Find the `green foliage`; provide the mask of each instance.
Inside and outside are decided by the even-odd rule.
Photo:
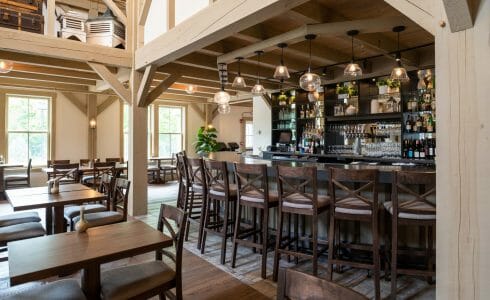
[[[388,86],[388,80],[386,79],[378,79],[376,83],[378,87],[383,86]]]
[[[344,94],[348,94],[349,92],[349,87],[345,85],[337,85],[336,90],[336,94],[340,94],[338,95]]]
[[[199,128],[197,135],[197,140],[198,141],[194,142],[195,149],[198,154],[207,154],[211,152],[214,152],[218,150],[218,145],[216,140],[217,136],[217,131],[215,128],[211,127],[212,128],[207,128],[203,126]]]
[[[399,88],[401,84],[400,85],[400,81],[396,80],[392,80],[388,79],[387,81],[387,85],[391,88]]]

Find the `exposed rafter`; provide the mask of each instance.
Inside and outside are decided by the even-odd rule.
[[[127,18],[125,13],[121,11],[121,9],[111,0],[103,0],[103,1],[106,5],[114,14],[119,20],[122,23],[126,26],[127,26]],[[133,0],[135,1],[137,0]]]
[[[66,97],[69,101],[70,102],[76,107],[85,115],[87,115],[88,108],[87,107],[87,103],[82,103],[76,96],[76,95],[70,92],[62,92],[62,95]]]
[[[138,103],[140,107],[148,106],[150,104],[156,99],[162,95],[165,91],[181,77],[181,74],[177,71],[176,71],[159,84],[144,98],[145,100]]]
[[[130,92],[118,79],[115,74],[111,73],[107,68],[107,67],[101,64],[95,63],[88,63],[93,70],[105,81],[109,84],[115,93],[122,99],[128,103],[131,104]]]
[[[138,90],[136,99],[139,106],[145,106],[140,103],[145,102],[145,98],[147,97],[154,75],[156,71],[156,66],[152,65],[148,66],[147,66],[145,70],[141,79],[140,85]]]

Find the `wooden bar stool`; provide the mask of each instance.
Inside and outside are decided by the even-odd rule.
[[[436,225],[436,205],[428,200],[428,197],[436,194],[436,172],[424,172],[394,171],[393,175],[392,202],[385,202],[384,206],[391,216],[392,229],[391,244],[391,298],[395,299],[397,292],[396,282],[397,280],[397,274],[402,274],[420,276],[427,276],[430,283],[433,275],[435,277],[434,262],[435,256],[433,252],[433,230]],[[422,251],[418,251],[414,249],[409,250],[412,255],[422,255],[426,256],[426,270],[402,268],[398,268],[398,252],[402,252],[398,249],[398,230],[399,226],[421,226],[427,228],[427,242],[426,249]],[[401,200],[400,194],[405,193],[411,199]],[[419,188],[419,191],[414,191],[415,188]]]
[[[222,161],[205,160],[204,165],[207,187],[207,195],[201,252],[204,253],[207,233],[211,233],[219,235],[222,239],[221,246],[221,264],[225,264],[226,252],[226,245],[227,239],[233,237],[233,227],[236,216],[236,210],[237,188],[235,184],[230,184],[226,162]],[[224,205],[224,210],[222,216],[220,207]]]
[[[203,158],[186,158],[189,181],[190,191],[190,196],[185,206],[185,210],[188,214],[188,217],[185,232],[185,240],[188,240],[190,222],[198,225],[198,235],[197,248],[201,250],[202,235],[204,220],[204,216],[203,214],[206,201],[207,191],[206,180],[205,176]]]
[[[380,245],[378,223],[378,209],[379,211],[377,186],[378,170],[351,170],[336,168],[330,168],[330,189],[332,200],[332,208],[330,212],[329,239],[329,249],[327,265],[328,275],[327,279],[332,280],[333,270],[333,265],[341,266],[348,265],[357,268],[372,270],[374,274],[375,294],[375,299],[380,299],[380,262],[379,249]],[[348,220],[369,223],[371,227],[373,241],[371,245],[342,244],[339,237],[337,241],[337,233],[340,237],[340,228],[339,224],[341,220]],[[347,260],[338,255],[338,250],[342,246],[359,250],[372,251],[372,263]],[[349,188],[354,185],[357,188]]]
[[[318,195],[317,174],[317,167],[296,167],[276,166],[276,174],[278,190],[279,203],[277,231],[274,265],[273,280],[277,281],[278,276],[279,262],[282,254],[293,256],[297,258],[303,258],[312,259],[313,267],[313,275],[317,276],[318,263],[317,259],[320,252],[318,249],[318,215],[323,212],[329,209],[330,199],[328,196]],[[298,234],[297,225],[292,239],[289,235],[283,240],[284,214],[289,214],[307,216],[312,217],[312,233],[311,237],[312,249],[312,254],[301,252],[297,242],[293,251],[290,246],[299,239]]]
[[[176,155],[177,161],[176,165],[177,169],[178,180],[179,180],[178,192],[177,207],[183,209],[185,208],[185,204],[189,196],[190,184],[186,162],[186,154],[181,152]]]
[[[234,167],[237,186],[238,204],[238,210],[237,217],[235,221],[232,256],[232,268],[235,268],[237,249],[239,244],[262,250],[262,256],[261,276],[265,279],[266,275],[267,251],[269,244],[268,226],[269,222],[269,208],[277,207],[278,203],[278,194],[269,192],[267,170],[267,165],[263,164],[243,164],[235,163]],[[247,207],[253,209],[253,213],[252,228],[245,230],[241,226],[242,209]],[[257,228],[256,210],[259,209],[260,215],[259,228]],[[258,235],[259,241],[256,243]],[[252,237],[252,241],[248,238]]]

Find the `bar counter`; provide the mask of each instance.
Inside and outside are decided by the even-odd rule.
[[[435,171],[435,166],[413,165],[384,165],[368,163],[352,163],[348,164],[340,162],[336,163],[326,163],[307,161],[283,161],[271,160],[259,158],[242,156],[241,154],[233,152],[218,152],[209,154],[209,159],[224,161],[228,162],[231,171],[233,163],[262,164],[266,164],[271,172],[270,175],[275,177],[274,167],[277,165],[298,167],[307,166],[316,166],[318,171],[318,181],[326,181],[329,179],[328,175],[328,171],[330,167],[359,170],[372,169],[377,169],[379,172],[379,183],[392,183],[392,171],[415,171],[424,172]]]

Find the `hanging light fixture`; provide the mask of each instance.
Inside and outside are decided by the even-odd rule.
[[[346,67],[344,70],[344,75],[353,77],[362,76],[362,70],[359,64],[355,63],[354,60],[354,36],[358,35],[360,31],[356,30],[351,30],[346,33],[351,37],[351,52],[352,56],[351,61]]]
[[[273,77],[276,79],[283,80],[288,79],[291,77],[290,76],[287,66],[284,65],[283,55],[284,51],[284,48],[288,47],[286,43],[280,43],[277,45],[280,49],[281,47],[281,58],[280,65],[277,66],[274,73]]]
[[[397,26],[393,28],[393,32],[397,32],[397,52],[395,58],[396,62],[396,66],[393,69],[391,73],[390,79],[394,81],[406,82],[410,80],[407,73],[406,69],[402,66],[401,59],[400,47],[399,38],[400,32],[404,31],[405,30],[405,26]]]
[[[195,85],[189,84],[188,86],[187,84],[186,91],[189,94],[193,94],[197,91],[197,87]]]
[[[306,40],[310,41],[309,42],[309,60],[308,71],[300,77],[299,84],[301,88],[307,91],[311,92],[317,90],[321,85],[321,81],[320,76],[316,74],[311,72],[311,41],[316,38],[316,35],[310,34],[305,36]]]
[[[2,60],[4,59],[0,60],[0,73],[6,73],[10,72],[13,68],[13,62],[9,60]]]
[[[266,92],[264,87],[260,83],[260,57],[263,53],[263,51],[255,51],[255,52],[257,55],[257,81],[251,91],[254,95],[262,95]]]
[[[218,104],[218,108],[219,110],[220,106],[224,106],[229,105],[230,98],[231,98],[229,94],[225,91],[225,83],[227,80],[227,73],[226,64],[222,63],[218,64],[218,69],[220,78],[221,90],[214,95],[214,102]],[[224,112],[222,113],[226,113],[228,112]],[[226,110],[221,110],[224,111]]]
[[[246,83],[244,79],[241,75],[240,68],[240,61],[244,58],[242,57],[237,57],[238,65],[238,73],[234,80],[232,84],[232,87],[237,88],[246,88]]]

